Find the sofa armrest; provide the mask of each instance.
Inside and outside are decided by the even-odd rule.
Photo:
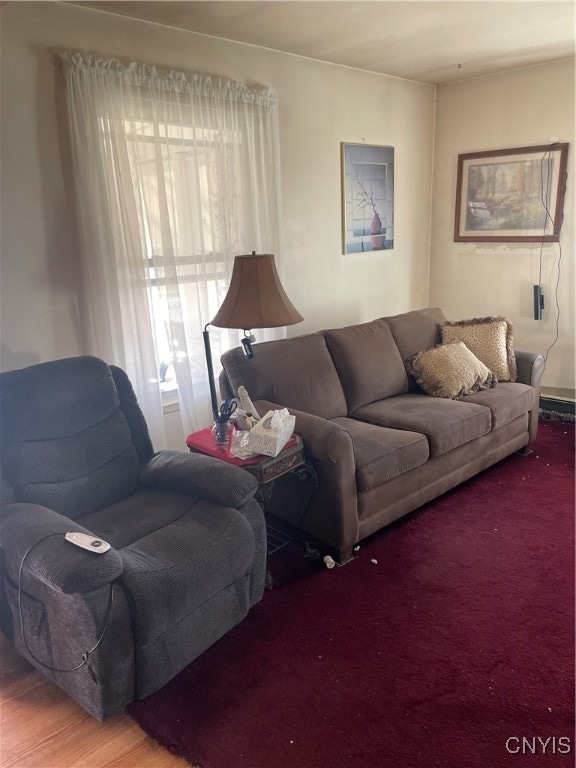
[[[301,436],[305,445],[306,451],[310,458],[322,461],[331,461],[335,463],[348,454],[353,457],[353,449],[350,435],[345,428],[327,419],[294,409],[289,407],[289,412],[296,417],[295,426],[295,433]],[[268,401],[260,400],[254,403],[260,414],[264,413],[268,410],[277,410],[285,407]]]
[[[529,444],[533,442],[537,436],[539,412],[539,402],[540,386],[545,367],[545,359],[542,354],[522,351],[515,352],[517,371],[517,381],[531,386],[535,389],[535,405],[529,413],[529,423],[528,427],[529,437]]]
[[[21,575],[23,587],[27,581],[36,579],[55,591],[67,594],[89,592],[112,582],[123,573],[123,564],[118,552],[113,547],[103,554],[92,553],[78,547],[65,540],[65,532],[82,532],[93,536],[92,532],[54,511],[36,504],[14,503],[2,507],[0,515],[0,542],[5,570],[14,583],[18,583]]]
[[[139,482],[146,486],[177,492],[203,498],[224,506],[237,508],[254,496],[258,486],[257,480],[247,472],[236,466],[216,458],[199,454],[187,453],[179,451],[164,450],[154,454],[150,460],[141,466],[139,474]]]
[[[341,561],[349,559],[352,547],[359,539],[358,496],[356,481],[355,455],[352,437],[345,427],[330,420],[291,408],[287,409],[296,417],[295,432],[302,437],[306,455],[313,463],[318,479],[318,486],[312,497],[306,516],[305,527],[309,534],[324,542],[334,550]],[[259,412],[263,413],[270,409],[275,410],[284,406],[267,401],[256,401],[255,405]]]
[[[545,367],[545,359],[542,354],[522,351],[515,351],[517,371],[517,381],[526,384],[533,386],[537,390],[539,390],[541,381]]]

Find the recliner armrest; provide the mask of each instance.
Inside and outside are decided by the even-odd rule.
[[[207,499],[223,506],[238,508],[254,496],[259,483],[252,475],[236,466],[216,458],[199,454],[168,450],[158,452],[147,462],[140,467],[139,482],[143,485],[182,493]]]
[[[2,507],[0,513],[0,546],[6,571],[13,582],[17,584],[23,557],[25,562],[22,572],[22,584],[31,579],[37,579],[55,591],[69,594],[92,591],[117,579],[123,573],[123,563],[117,551],[111,547],[105,554],[90,553],[65,540],[65,532],[80,532],[94,535],[90,531],[56,512],[40,505],[24,503],[13,503]]]

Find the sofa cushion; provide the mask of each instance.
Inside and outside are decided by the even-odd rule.
[[[354,412],[353,417],[374,424],[423,434],[427,437],[432,457],[440,455],[489,432],[491,428],[491,413],[489,408],[475,403],[435,398],[424,395],[412,394],[405,394],[367,405]]]
[[[492,429],[497,429],[507,423],[512,421],[520,415],[533,409],[536,404],[536,393],[533,387],[519,383],[504,382],[498,384],[497,388],[487,391],[474,393],[463,398],[463,402],[469,402],[488,407],[492,416]]]
[[[247,359],[240,347],[224,352],[221,359],[233,392],[237,394],[239,386],[244,385],[253,401],[264,400],[325,418],[331,418],[347,415],[346,401],[340,380],[322,333],[316,333],[292,338],[260,343],[254,346],[254,359]]]
[[[499,381],[515,381],[517,376],[515,356],[512,345],[513,339],[513,326],[505,317],[486,317],[444,323],[441,329],[443,343],[460,340],[489,368]]]
[[[407,361],[420,351],[437,346],[441,341],[440,327],[446,320],[440,308],[426,308],[384,318],[390,329],[403,361]]]
[[[340,376],[347,402],[349,412],[369,403],[408,391],[408,380],[403,362],[388,326],[382,319],[339,329],[326,330],[324,335]]]
[[[480,361],[462,342],[454,341],[419,353],[409,361],[408,366],[416,381],[426,394],[435,397],[455,399],[496,385],[496,380],[489,368]]]
[[[368,491],[409,470],[426,462],[429,455],[428,444],[424,435],[402,430],[391,429],[348,418],[339,418],[332,420],[347,430],[351,435],[354,447],[357,486],[360,491]]]

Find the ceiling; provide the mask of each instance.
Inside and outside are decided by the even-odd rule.
[[[454,81],[575,56],[575,0],[272,0],[252,2],[241,0],[206,0],[199,2],[163,0],[141,2],[137,0],[126,2],[85,0],[75,4],[129,17],[343,65],[432,84],[446,84]]]

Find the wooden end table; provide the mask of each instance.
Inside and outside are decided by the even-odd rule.
[[[267,513],[272,496],[274,481],[289,473],[296,473],[300,479],[310,481],[309,491],[303,503],[300,519],[302,519],[312,493],[317,484],[316,474],[312,465],[305,459],[302,438],[295,434],[275,458],[262,455],[243,460],[230,455],[216,443],[211,426],[187,436],[186,443],[191,452],[199,453],[217,458],[240,467],[255,476],[259,484],[257,495],[266,517],[267,529],[267,554],[272,554],[296,539],[280,528],[272,521]]]

